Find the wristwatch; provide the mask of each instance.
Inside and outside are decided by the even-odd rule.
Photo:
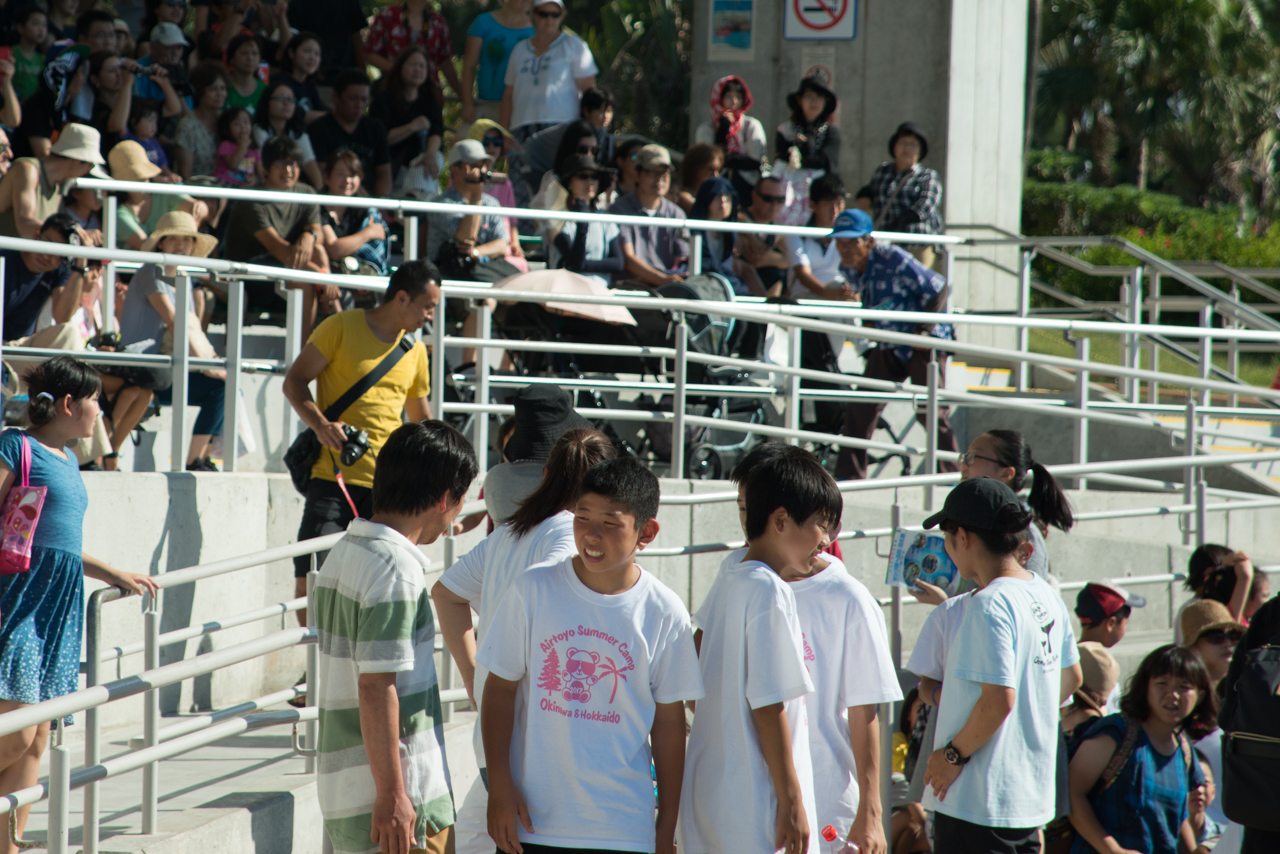
[[[74,266],[71,268],[72,272],[73,272],[83,276],[87,275],[89,268],[86,266]]]
[[[944,748],[944,759],[950,764],[956,766],[963,766],[969,761],[971,757],[963,756],[951,741]]]

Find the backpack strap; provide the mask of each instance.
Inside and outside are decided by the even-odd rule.
[[[1091,799],[1112,786],[1115,782],[1133,754],[1141,727],[1137,722],[1124,717],[1126,728],[1124,736],[1110,760],[1100,776],[1095,790],[1089,794]]]

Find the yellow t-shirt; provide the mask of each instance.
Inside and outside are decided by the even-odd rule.
[[[377,454],[392,432],[403,423],[403,410],[406,399],[428,397],[430,393],[428,357],[424,345],[418,341],[383,378],[339,416],[339,420],[368,432],[370,450],[350,468],[341,465],[338,453],[325,448],[312,471],[312,477],[336,481],[333,466],[337,463],[347,485],[372,486]],[[389,343],[379,340],[368,326],[364,310],[348,310],[328,317],[316,327],[309,340],[329,362],[316,379],[316,402],[322,412],[379,364],[386,355],[399,344],[399,340]]]
[[[892,761],[892,771],[896,773],[905,773],[905,765],[909,744],[909,737],[900,732],[894,732],[892,742],[893,746]]]

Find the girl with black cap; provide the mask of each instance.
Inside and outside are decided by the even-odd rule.
[[[871,213],[877,230],[923,234],[940,234],[943,229],[940,207],[943,187],[937,172],[919,164],[928,154],[928,141],[922,130],[913,122],[903,122],[895,131],[888,143],[891,159],[878,166],[869,183],[859,190],[854,204]],[[933,265],[934,251],[931,245],[926,244],[904,245],[926,268]]]
[[[555,235],[549,258],[551,267],[564,268],[597,280],[605,287],[609,287],[611,275],[621,273],[626,265],[619,240],[620,230],[615,223],[586,223],[564,222]],[[595,212],[597,195],[607,190],[611,171],[600,166],[590,154],[575,154],[563,161],[558,168],[560,181],[568,193],[566,209],[579,212]]]
[[[791,168],[806,168],[839,174],[840,135],[837,126],[828,122],[839,104],[837,98],[822,75],[803,78],[797,91],[787,96],[787,103],[791,111],[790,119],[779,125],[775,137],[776,158],[790,164]]]

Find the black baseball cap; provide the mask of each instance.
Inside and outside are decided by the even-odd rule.
[[[962,481],[949,493],[941,510],[923,521],[924,529],[933,528],[948,519],[967,529],[978,529],[1002,533],[1015,533],[1025,529],[1029,521],[1018,498],[1011,488],[1002,482],[989,477],[980,477]]]

